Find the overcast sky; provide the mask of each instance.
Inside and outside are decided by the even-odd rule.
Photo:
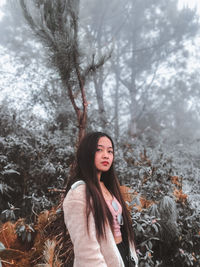
[[[191,8],[197,8],[198,14],[200,14],[200,0],[179,0],[179,8],[183,8],[183,7],[187,6]],[[2,11],[1,10],[1,6],[3,6],[6,1],[7,0],[0,0],[0,20],[3,15]]]
[[[182,8],[186,6],[190,7],[191,8],[197,8],[198,14],[200,14],[200,1],[198,0],[179,0],[179,7]]]

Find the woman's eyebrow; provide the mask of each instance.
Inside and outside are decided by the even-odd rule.
[[[105,146],[98,144],[97,146],[105,147]],[[112,149],[114,148],[112,147],[107,147]]]

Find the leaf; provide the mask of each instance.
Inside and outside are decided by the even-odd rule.
[[[151,241],[148,241],[148,246],[150,250],[151,250],[153,246]]]
[[[154,203],[150,208],[150,215],[152,216],[156,216],[157,217],[159,215],[158,208],[157,204]]]
[[[25,241],[26,237],[26,232],[23,232],[22,235],[22,241]]]
[[[4,183],[0,183],[0,190],[1,194],[5,194],[10,197],[11,196],[7,193],[10,189],[10,191],[14,191],[14,189],[6,184]]]
[[[20,175],[20,173],[18,171],[11,169],[7,170],[4,170],[2,174],[4,175],[11,174],[15,174]]]
[[[27,241],[30,242],[31,242],[32,237],[30,231],[27,235]]]
[[[191,246],[192,248],[193,246],[194,245],[192,241],[191,240],[188,242]]]
[[[175,188],[174,192],[173,193],[176,198],[176,201],[178,201],[182,203],[185,203],[186,199],[187,201],[188,195],[183,193],[181,188],[181,190],[179,190]]]
[[[28,227],[32,232],[36,232],[35,231],[29,224]]]
[[[139,224],[137,224],[137,230],[140,232],[144,232],[144,231],[143,227]]]
[[[22,225],[19,229],[20,233],[21,232],[25,231],[25,225]]]
[[[155,233],[158,233],[159,230],[156,224],[152,224],[152,227],[155,231]]]
[[[133,199],[130,203],[130,205],[132,205],[136,204],[137,206],[141,206],[140,197],[140,195],[137,195],[137,196],[133,198]]]
[[[4,250],[5,248],[4,244],[1,242],[0,243],[0,251]]]

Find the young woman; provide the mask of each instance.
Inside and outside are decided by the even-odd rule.
[[[138,266],[138,261],[135,250],[134,243],[134,237],[131,220],[127,208],[120,191],[120,186],[115,174],[113,165],[114,155],[114,145],[112,140],[107,134],[99,132],[94,132],[86,135],[78,148],[75,168],[74,173],[68,182],[66,192],[67,193],[63,203],[64,218],[66,226],[69,232],[74,248],[74,267],[121,267]]]

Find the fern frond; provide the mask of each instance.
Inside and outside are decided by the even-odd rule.
[[[47,240],[45,243],[45,249],[43,255],[44,255],[44,259],[46,264],[46,267],[48,266],[49,267],[53,267],[54,255],[55,250],[56,246],[56,241],[54,240],[50,241],[52,240]]]
[[[56,240],[51,240],[47,239],[45,243],[45,248],[43,253],[44,259],[44,264],[39,264],[36,266],[49,267],[61,267],[61,263],[58,259],[58,256],[56,250],[57,243]]]
[[[161,217],[163,220],[167,220],[168,222],[168,220],[173,221],[175,222],[177,219],[177,210],[175,201],[170,197],[168,196],[164,196],[159,205],[159,211],[161,215]]]

